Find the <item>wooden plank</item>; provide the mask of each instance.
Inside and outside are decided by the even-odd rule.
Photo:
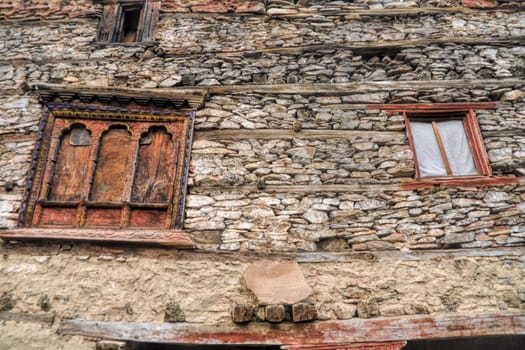
[[[342,321],[331,321],[300,324],[283,323],[279,324],[253,323],[242,326],[221,323],[212,325],[184,323],[137,323],[92,321],[79,319],[62,321],[59,327],[59,334],[78,335],[128,341],[192,344],[260,344],[275,345],[310,344],[314,338],[318,344],[365,342],[373,341],[378,342],[482,336],[525,334],[525,316],[517,313],[500,312],[467,315],[457,314],[405,316],[399,317],[384,317],[369,319],[354,319]]]
[[[354,130],[301,130],[299,133],[292,130],[274,129],[235,129],[233,130],[223,130],[201,131],[195,132],[195,140],[202,140],[240,139],[331,139],[341,138],[342,139],[352,139],[354,138],[369,139],[374,142],[381,143],[406,143],[406,138],[405,133],[401,131],[376,131]]]
[[[55,317],[53,313],[43,314],[22,313],[16,312],[0,312],[0,320],[3,321],[28,322],[26,323],[41,323],[49,325],[52,325]]]
[[[123,202],[124,180],[128,171],[128,159],[131,136],[128,130],[124,128],[117,129],[110,129],[102,138],[100,149],[96,162],[97,164],[90,196],[90,200],[101,202]]]
[[[171,162],[173,153],[177,154],[177,150],[174,150],[174,143],[171,137],[164,128],[149,131],[147,135],[143,135],[140,140],[135,169],[135,175],[134,184],[132,188],[131,201],[143,203],[166,203],[169,199],[174,167],[170,166],[173,162]]]
[[[356,181],[353,181],[353,183],[344,185],[266,185],[263,191],[267,193],[312,193],[335,192],[354,192],[373,191],[371,192],[395,191],[400,190],[405,184],[405,182],[382,184],[360,184]],[[244,185],[242,186],[213,186],[193,187],[191,191],[194,194],[216,191],[250,193],[262,192],[256,185]],[[404,178],[408,182],[415,179]]]
[[[81,191],[87,167],[91,142],[91,133],[84,127],[74,126],[63,136],[59,147],[49,196],[49,200],[54,201],[79,201],[81,198]]]
[[[405,112],[409,113],[420,112],[425,112],[434,113],[446,111],[446,112],[465,111],[480,109],[495,109],[498,105],[494,102],[479,102],[475,103],[432,103],[398,104],[370,104],[366,106],[370,109],[380,109],[395,112]]]
[[[183,231],[165,230],[144,230],[146,229],[135,230],[125,229],[121,230],[99,229],[90,229],[84,228],[80,229],[70,228],[17,228],[0,231],[0,239],[9,241],[13,240],[17,241],[32,240],[54,240],[79,241],[125,243],[136,243],[144,245],[154,245],[169,246],[181,248],[193,248],[194,244],[189,234]]]
[[[422,89],[455,88],[472,88],[476,87],[497,88],[520,86],[524,83],[522,79],[480,79],[476,80],[438,80],[416,81],[388,81],[366,82],[340,83],[281,84],[267,85],[233,85],[223,86],[179,87],[160,89],[114,88],[76,88],[66,85],[37,83],[29,86],[35,90],[60,93],[61,92],[109,95],[117,95],[147,98],[151,97],[166,98],[203,99],[210,94],[234,94],[238,93],[285,94],[324,95],[347,95],[357,93],[363,93],[383,91],[397,89],[415,91]],[[368,105],[371,109],[373,105]]]
[[[448,159],[442,139],[438,129],[437,123],[434,119],[432,122],[432,129],[433,129],[440,152],[446,171],[448,176],[452,176],[452,170]]]

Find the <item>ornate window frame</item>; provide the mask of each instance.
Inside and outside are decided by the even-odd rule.
[[[74,91],[54,90],[42,84],[38,93],[44,106],[38,132],[19,218],[18,227],[1,232],[0,238],[10,240],[29,240],[33,239],[135,243],[171,246],[190,249],[194,244],[189,234],[182,230],[184,213],[195,116],[194,111],[201,107],[206,94],[202,92],[185,92],[157,93],[153,91],[127,91],[123,93],[112,90],[94,93],[89,89]],[[41,203],[46,201],[45,184],[50,182],[50,168],[56,157],[57,138],[63,130],[54,126],[60,124],[72,125],[80,120],[95,121],[99,124],[135,124],[133,132],[139,131],[140,135],[135,135],[133,139],[137,142],[147,127],[167,125],[167,131],[170,123],[179,123],[181,127],[179,161],[175,168],[176,175],[173,181],[173,194],[168,203],[157,205],[163,208],[169,207],[170,219],[166,226],[144,227],[140,225],[85,225],[82,219],[65,225],[43,225],[35,219]],[[129,207],[127,201],[123,200],[122,207]],[[134,179],[135,174],[127,175],[129,184],[129,178]],[[63,203],[47,203],[60,207]],[[83,202],[78,207],[85,205],[85,189]],[[77,215],[84,215],[80,208]],[[94,161],[93,157],[87,161]]]

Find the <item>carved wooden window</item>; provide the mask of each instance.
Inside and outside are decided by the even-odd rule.
[[[25,221],[27,226],[53,227],[143,229],[169,229],[181,226],[185,190],[183,182],[187,171],[187,161],[191,124],[189,116],[164,114],[157,115],[118,109],[112,111],[59,109],[50,108],[40,151],[40,156]]]
[[[99,28],[97,38],[98,42],[149,42],[154,40],[154,35],[155,27],[159,17],[159,12],[161,1],[147,0],[128,1],[120,0],[110,1],[104,3],[102,16],[99,24]]]
[[[412,149],[415,155],[416,169],[416,178],[475,176],[487,176],[492,174],[478,124],[474,112],[470,111],[414,112],[405,112],[407,131]]]

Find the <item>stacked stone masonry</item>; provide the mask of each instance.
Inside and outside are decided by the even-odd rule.
[[[297,260],[313,293],[305,302],[315,305],[320,320],[479,312],[522,312],[525,308],[524,262],[525,222],[525,22],[522,1],[404,1],[301,1],[284,0],[250,1],[163,1],[154,42],[130,44],[100,43],[95,40],[102,1],[7,1],[0,5],[0,228],[13,228],[17,224],[35,148],[43,105],[38,92],[43,85],[64,89],[147,89],[148,93],[201,92],[207,95],[202,107],[195,111],[195,126],[184,227],[195,243],[195,251],[64,242],[1,243],[0,248],[0,299],[11,314],[53,314],[56,320],[81,318],[91,320],[163,323],[167,305],[176,305],[182,316],[176,322],[230,324],[233,304],[257,305],[255,297],[244,285],[241,272],[256,259]],[[387,111],[378,104],[477,103],[493,102],[492,107],[475,109],[493,175],[513,180],[499,185],[428,186],[422,189],[405,187],[415,178],[414,156],[409,145],[403,113]],[[90,340],[55,334],[59,321],[46,328],[29,323],[1,321],[0,343],[14,349],[65,348],[94,349]],[[32,344],[24,337],[31,332]]]

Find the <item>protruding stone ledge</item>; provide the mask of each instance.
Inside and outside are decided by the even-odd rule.
[[[100,242],[124,243],[167,246],[181,248],[194,248],[194,244],[190,237],[190,235],[183,231],[165,230],[132,230],[126,229],[122,230],[114,229],[97,229],[65,228],[17,228],[0,231],[0,239],[8,241],[47,240],[79,241]]]

